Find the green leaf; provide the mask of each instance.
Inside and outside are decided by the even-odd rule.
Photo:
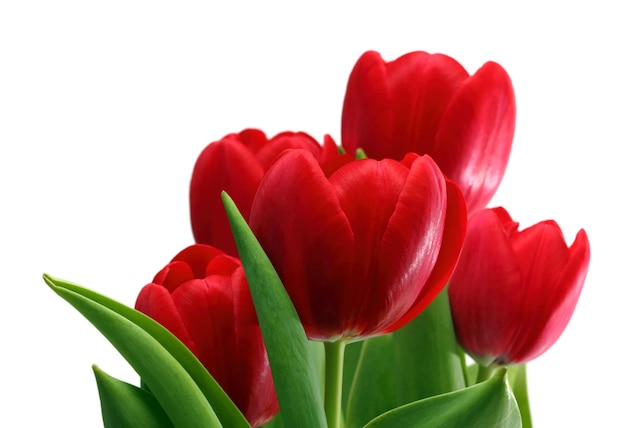
[[[449,305],[447,289],[444,289],[430,305],[415,319],[405,326],[393,333],[395,349],[395,362],[398,393],[398,405],[409,403],[420,399],[461,389],[465,387],[463,368],[459,354]]]
[[[342,404],[344,415],[346,415],[351,390],[356,375],[356,371],[362,348],[365,341],[361,340],[356,342],[348,343],[345,348],[344,357],[343,384]]]
[[[207,412],[211,415],[209,421],[216,415],[224,426],[242,428],[250,427],[245,418],[209,373],[185,345],[160,324],[138,311],[97,293],[72,283],[44,275],[44,279],[51,288],[83,314],[114,345],[133,367],[164,408],[166,408],[155,387],[159,388],[173,402],[168,405],[174,407],[187,408],[187,395],[192,394],[195,400],[201,402],[200,397],[196,397],[196,391],[200,391],[206,404],[198,404],[199,408],[208,407]],[[176,388],[181,388],[180,397],[170,392],[167,382],[182,383]],[[162,369],[171,374],[167,379],[162,379]],[[185,401],[185,406],[178,406],[181,401]],[[176,424],[174,418],[170,415],[171,420]]]
[[[327,426],[316,368],[307,338],[296,311],[273,266],[232,200],[226,193],[222,191],[222,199],[227,212],[258,317],[263,337],[265,343],[277,393],[282,421],[286,427],[305,427],[318,428]]]
[[[107,428],[170,428],[174,426],[154,396],[140,388],[117,379],[109,375],[94,365],[93,369],[98,387],[104,425]]]
[[[356,370],[347,409],[346,424],[347,428],[361,428],[369,421],[381,414],[396,407],[396,390],[394,373],[393,340],[390,334],[365,340],[361,350],[360,357]]]
[[[409,427],[447,428],[452,427],[475,428],[521,428],[521,418],[517,404],[508,384],[506,376],[506,369],[500,369],[489,380],[464,389],[428,398],[396,408],[376,418],[367,424],[364,428],[386,428]]]

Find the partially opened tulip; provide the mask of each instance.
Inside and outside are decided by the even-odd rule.
[[[579,231],[572,245],[568,248],[559,226],[553,221],[544,221],[518,232],[518,225],[503,208],[481,210],[470,218],[464,247],[458,264],[450,281],[449,294],[452,313],[459,343],[480,365],[525,363],[544,353],[560,336],[571,318],[583,286],[590,260],[590,248],[587,236],[584,230]]]
[[[252,202],[258,186],[263,176],[276,157],[284,150],[290,148],[299,148],[307,150],[314,154],[316,158],[337,156],[336,144],[327,136],[323,147],[312,137],[302,132],[284,132],[268,139],[262,131],[255,129],[247,129],[237,134],[230,134],[215,142],[209,144],[200,154],[193,169],[190,187],[190,213],[192,229],[196,242],[216,246],[231,255],[238,256],[237,250],[220,196],[221,192],[225,191],[233,198],[244,218],[248,219]]]
[[[342,145],[349,154],[361,147],[369,157],[380,159],[387,157],[400,160],[408,152],[430,155],[437,163],[444,174],[458,184],[464,194],[469,214],[485,207],[494,194],[502,179],[510,154],[515,124],[515,102],[513,88],[507,72],[497,63],[487,61],[474,75],[470,75],[456,60],[445,55],[414,52],[406,54],[391,62],[385,62],[377,52],[369,51],[362,55],[353,68],[347,86],[342,113]]]
[[[409,154],[402,162],[389,159],[378,161],[371,159],[320,164],[311,153],[303,150],[291,150],[282,154],[267,173],[260,185],[252,207],[250,225],[282,280],[309,338],[322,341],[350,340],[384,334],[395,330],[410,321],[430,303],[443,288],[453,269],[459,255],[465,231],[466,213],[462,196],[456,185],[446,180],[432,159]]]
[[[241,411],[252,426],[257,427],[270,420],[278,411],[278,404],[268,360],[260,329],[244,273],[240,261],[210,246],[197,244],[183,250],[162,270],[155,277],[153,281],[142,289],[136,301],[136,309],[153,318],[169,330],[191,350],[212,375]]]

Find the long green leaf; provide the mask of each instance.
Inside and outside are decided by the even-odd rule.
[[[365,340],[362,346],[358,363],[356,369],[347,408],[346,423],[347,428],[361,428],[369,421],[381,414],[396,407],[396,390],[394,372],[395,362],[393,356],[393,340],[391,334]]]
[[[274,268],[246,222],[229,196],[223,191],[222,197],[245,272],[265,343],[277,393],[282,421],[286,427],[319,428],[327,426],[316,368],[306,336],[295,309]]]
[[[250,426],[242,414],[209,373],[188,348],[166,329],[158,323],[140,312],[107,297],[75,284],[46,275],[44,275],[44,279],[49,286],[62,297],[75,306],[73,302],[65,297],[70,296],[74,302],[79,295],[86,301],[91,303],[97,307],[105,308],[116,314],[136,329],[142,330],[159,344],[180,364],[197,385],[206,398],[224,426],[239,428],[249,428]],[[142,375],[143,379],[152,391],[152,387]],[[101,328],[109,331],[106,322]],[[108,332],[109,335],[118,333]]]
[[[197,385],[185,370],[159,342],[138,326],[114,311],[75,292],[55,285],[51,280],[49,284],[55,292],[67,301],[86,317],[114,346],[144,380],[174,425],[180,427],[193,427],[222,426],[206,398],[199,389]]]
[[[97,381],[104,425],[107,428],[173,428],[172,424],[157,400],[152,394],[142,389],[112,377],[94,365],[93,370]]]
[[[344,356],[344,362],[343,379],[342,383],[343,387],[342,398],[342,406],[344,415],[347,414],[349,399],[352,388],[356,375],[357,366],[360,358],[362,347],[366,340],[360,340],[360,341],[349,343],[346,346]]]
[[[398,405],[409,403],[428,397],[442,394],[464,388],[465,384],[463,369],[458,351],[452,319],[450,312],[447,289],[444,289],[437,297],[418,317],[402,328],[393,333],[395,349],[395,362],[398,393]]]
[[[367,424],[365,428],[386,428],[409,427],[447,428],[452,427],[475,428],[522,428],[520,411],[506,379],[506,369],[501,369],[488,380],[479,384],[453,392],[428,398],[396,408],[376,418]]]

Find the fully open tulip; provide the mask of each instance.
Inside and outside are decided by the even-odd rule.
[[[247,129],[237,134],[230,134],[218,141],[211,143],[202,151],[195,164],[190,185],[190,213],[192,228],[196,242],[216,246],[232,256],[238,256],[237,250],[220,196],[223,190],[229,194],[246,220],[249,218],[250,208],[258,186],[265,172],[280,153],[287,148],[300,148],[308,150],[319,159],[338,155],[335,143],[327,136],[323,147],[309,135],[301,132],[283,132],[269,139],[262,131],[255,129]]]
[[[155,277],[153,281],[142,289],[137,299],[136,309],[153,318],[177,336],[196,356],[213,376],[254,427],[261,425],[271,419],[278,411],[278,404],[268,360],[260,329],[244,273],[239,260],[207,245],[196,244],[183,250],[162,270]]]
[[[472,76],[455,60],[445,55],[414,52],[406,54],[391,62],[385,62],[377,52],[367,51],[357,62],[350,75],[344,100],[342,122],[342,144],[348,153],[355,153],[357,148],[362,148],[369,157],[380,159],[387,157],[401,160],[407,152],[431,155],[445,175],[456,182],[463,192],[469,213],[485,207],[501,182],[510,155],[515,123],[515,104],[513,88],[509,76],[501,66],[493,62],[487,62]]]
[[[456,185],[447,181],[432,159],[409,154],[403,161],[367,159],[347,162],[330,162],[321,166],[311,153],[301,150],[289,150],[281,155],[267,173],[260,185],[252,207],[250,225],[280,276],[293,302],[309,338],[329,341],[367,337],[391,332],[410,321],[429,304],[443,288],[460,254],[466,223],[466,213],[462,196]]]
[[[558,338],[564,330],[571,317],[579,297],[588,268],[590,257],[590,246],[584,229],[579,231],[573,244],[568,248],[559,226],[553,221],[544,221],[518,232],[518,225],[503,208],[481,210],[470,218],[464,247],[456,269],[450,281],[449,294],[454,322],[460,344],[475,360],[485,366],[494,363],[503,364],[528,362],[546,351]]]

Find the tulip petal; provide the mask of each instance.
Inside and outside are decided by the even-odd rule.
[[[228,135],[223,138],[226,140],[231,139],[240,143],[247,147],[250,152],[255,154],[259,152],[267,143],[268,139],[265,133],[261,130],[252,128],[248,128],[238,133],[233,133]]]
[[[450,281],[449,290],[451,308],[459,341],[470,355],[482,364],[488,364],[507,350],[517,330],[518,321],[524,309],[518,306],[524,294],[522,287],[522,272],[519,267],[514,253],[497,214],[491,210],[478,211],[470,220],[463,251]],[[466,252],[481,255],[478,257],[465,256]]]
[[[460,86],[469,76],[466,70],[455,60],[448,56],[440,54],[429,54],[425,52],[413,52],[402,56],[387,65],[393,119],[393,132],[385,150],[386,156],[400,160],[407,152],[415,152],[419,154],[432,154],[440,122],[446,108]],[[369,156],[378,157],[378,153],[374,152]]]
[[[349,283],[341,284],[341,306],[336,316],[343,322],[342,331],[357,329],[349,334],[364,336],[371,334],[371,329],[384,321],[394,303],[399,303],[402,299],[388,299],[387,290],[395,284],[389,284],[387,278],[381,277],[381,265],[378,261],[381,256],[381,245],[409,170],[397,162],[383,161],[379,162],[371,158],[347,163],[332,174],[329,179],[333,187],[343,211],[348,219],[354,238],[354,263],[349,278]],[[404,239],[394,244],[401,246],[405,244]]]
[[[171,294],[179,285],[188,280],[194,279],[196,277],[192,269],[188,263],[182,261],[174,262],[176,261],[170,263],[155,276],[153,283],[163,285]]]
[[[265,171],[268,170],[277,157],[286,149],[304,149],[310,151],[316,158],[320,158],[322,149],[319,143],[309,135],[303,132],[282,132],[271,138],[272,139],[254,154]]]
[[[441,246],[436,263],[431,272],[428,280],[413,303],[409,311],[398,320],[387,328],[384,332],[391,332],[400,328],[418,316],[436,297],[443,289],[453,273],[461,253],[466,234],[467,222],[466,210],[463,196],[457,185],[449,180],[446,180],[446,214]]]
[[[267,408],[272,399],[273,383],[264,382],[260,379],[271,375],[268,370],[258,372],[259,359],[268,357],[249,354],[264,351],[260,329],[256,322],[240,317],[255,313],[243,274],[239,276],[238,285],[230,277],[215,275],[202,279],[189,281],[181,285],[171,296],[174,301],[184,323],[188,327],[189,334],[196,346],[198,358],[253,425],[262,410],[273,415],[277,409]],[[248,386],[259,388],[263,386],[272,388],[261,392],[265,395],[253,395]],[[268,420],[268,415],[263,415],[264,420]],[[245,378],[247,382],[241,382],[241,378]]]
[[[190,336],[170,293],[165,287],[157,284],[151,283],[142,288],[136,300],[135,309],[143,313],[156,321],[167,329],[189,348],[196,355],[196,349],[195,344]]]
[[[386,325],[404,316],[414,305],[431,275],[442,246],[446,208],[446,184],[443,176],[433,160],[426,156],[418,159],[412,164],[403,189],[399,196],[396,208],[390,220],[382,245],[380,258],[381,282],[387,286],[386,296],[379,296],[379,299],[385,298],[395,303],[396,311],[390,311]]]
[[[337,321],[337,312],[341,307],[339,296],[340,290],[334,289],[334,284],[342,284],[351,269],[354,250],[354,238],[348,221],[331,186],[313,155],[305,150],[288,150],[281,155],[267,173],[259,187],[251,212],[250,225],[287,289],[309,338],[327,338],[341,333],[341,327]],[[310,260],[312,254],[317,260]]]
[[[172,260],[172,262],[181,262],[187,265],[192,272],[194,278],[204,278],[207,273],[212,271],[206,266],[213,266],[213,272],[219,272],[224,275],[229,274],[241,265],[237,259],[223,254],[221,250],[211,246],[199,244],[200,245],[192,245],[179,252]],[[181,277],[181,283],[184,280]]]
[[[340,154],[339,149],[335,141],[331,136],[327,134],[324,137],[322,149],[319,160],[321,165],[333,159],[337,158]]]
[[[527,291],[534,296],[541,296],[541,301],[537,303],[535,297],[532,305],[527,309],[527,313],[533,313],[533,317],[525,322],[526,326],[511,347],[511,361],[529,361],[539,356],[554,344],[566,327],[573,313],[580,295],[589,265],[590,255],[589,241],[584,230],[579,231],[570,249],[567,248],[559,227],[551,222],[543,222],[549,224],[548,228],[552,229],[552,235],[557,256],[563,256],[562,252],[567,251],[567,258],[553,277],[548,273],[542,282],[534,283],[535,288]],[[550,260],[556,264],[555,257],[548,254],[538,254],[537,259]],[[552,267],[549,261],[538,266],[535,270],[543,269],[546,273]],[[528,331],[532,333],[523,334]]]
[[[196,242],[216,246],[228,254],[236,256],[237,251],[220,195],[223,190],[227,191],[237,204],[245,218],[249,217],[250,209],[257,187],[264,174],[264,170],[255,156],[245,145],[231,137],[209,144],[199,156],[194,167],[190,185],[190,213],[193,232]]]
[[[429,152],[433,156],[444,173],[461,187],[470,213],[486,206],[499,185],[507,165],[511,149],[515,125],[516,108],[513,87],[507,72],[497,63],[487,62],[472,76],[465,80],[450,102],[441,118],[435,144]]]
[[[342,118],[342,146],[348,153],[355,154],[358,148],[363,148],[368,156],[376,158],[380,154],[376,147],[381,144],[390,140],[392,133],[392,114],[390,106],[391,100],[389,90],[386,65],[378,52],[368,51],[361,56],[356,63],[349,77],[344,100]]]

